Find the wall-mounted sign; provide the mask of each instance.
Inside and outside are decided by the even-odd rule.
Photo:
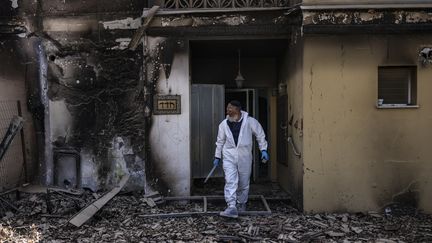
[[[158,95],[154,96],[154,114],[157,115],[177,114],[181,114],[181,96],[179,95]]]

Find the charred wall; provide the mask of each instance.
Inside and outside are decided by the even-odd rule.
[[[69,1],[61,3],[54,1],[36,1],[31,3],[18,1],[18,8],[22,17],[27,20],[27,31],[26,35],[29,40],[39,40],[38,48],[40,56],[35,58],[39,69],[36,83],[40,82],[42,89],[40,93],[28,94],[34,105],[34,114],[41,119],[41,131],[46,139],[39,142],[45,146],[39,148],[43,162],[40,173],[44,184],[58,184],[66,187],[67,181],[54,181],[58,173],[57,166],[64,157],[63,153],[78,153],[81,170],[76,173],[81,185],[95,190],[115,184],[124,173],[131,173],[130,189],[144,189],[145,181],[146,115],[145,111],[143,53],[142,47],[136,51],[125,50],[124,46],[130,39],[137,27],[131,26],[117,30],[106,30],[100,20],[123,18],[131,16],[140,23],[139,15],[143,8],[142,1],[130,2],[115,1],[109,4],[104,4],[99,1]],[[147,55],[151,62],[157,59],[158,51]],[[47,98],[45,106],[43,99],[44,94]],[[114,11],[115,15],[109,16]]]
[[[112,177],[124,172],[125,165],[131,173],[143,171],[145,128],[144,106],[142,90],[139,86],[142,63],[142,54],[138,52],[111,50],[112,44],[99,43],[97,47],[71,46],[67,43],[62,44],[63,50],[51,49],[47,42],[48,76],[51,122],[51,140],[53,144],[53,149],[73,148],[83,152],[92,154],[92,162],[100,184],[113,184]],[[92,178],[87,178],[85,174],[93,175],[88,171],[83,171],[84,175],[83,179],[84,185],[88,179],[92,187]],[[55,106],[56,103],[64,103],[64,109]],[[90,161],[83,160],[84,168],[91,168],[84,165]],[[67,115],[70,119],[58,119]]]
[[[44,31],[37,35],[43,40],[44,57],[46,64],[46,81],[48,85],[49,111],[49,131],[45,133],[50,142],[46,149],[53,151],[54,160],[45,167],[48,184],[63,183],[55,180],[56,174],[57,153],[67,151],[71,153],[79,153],[81,166],[80,179],[81,186],[90,188],[94,190],[115,184],[124,173],[130,173],[129,189],[138,190],[155,186],[165,188],[164,181],[177,182],[171,178],[164,178],[164,167],[159,165],[160,161],[154,160],[150,150],[149,132],[154,123],[152,115],[153,100],[161,71],[165,77],[169,77],[171,63],[179,45],[177,39],[160,38],[150,44],[144,37],[144,44],[134,51],[128,49],[129,42],[141,23],[141,19],[119,15],[109,17],[105,16],[99,21],[91,16],[77,17],[43,17]]]
[[[24,130],[25,148],[25,157],[29,165],[28,177],[38,173],[43,184],[53,184],[56,151],[73,151],[81,154],[80,160],[83,164],[83,179],[87,175],[88,186],[96,190],[99,185],[115,183],[116,174],[124,173],[126,166],[132,174],[132,184],[143,188],[144,146],[144,108],[142,57],[142,50],[135,52],[122,51],[121,42],[116,42],[116,36],[132,36],[134,30],[104,31],[98,21],[114,12],[118,15],[140,16],[146,1],[113,1],[108,4],[100,1],[28,1],[14,0],[5,2],[0,5],[0,29],[2,65],[1,84],[1,100],[20,101],[25,122]],[[53,22],[49,21],[57,16],[63,16]]]
[[[81,156],[82,186],[94,189],[108,185],[116,184],[119,177],[126,173],[130,173],[129,189],[143,189],[148,185],[146,179],[152,185],[162,186],[164,181],[158,179],[160,167],[155,165],[150,155],[149,130],[153,126],[152,109],[152,100],[162,67],[162,62],[169,64],[172,60],[173,53],[172,43],[177,43],[169,40],[161,39],[151,46],[146,45],[144,50],[141,45],[136,51],[130,51],[127,47],[131,37],[134,33],[134,29],[123,29],[111,30],[108,26],[106,32],[102,34],[103,38],[94,38],[91,33],[84,34],[74,33],[70,36],[64,32],[47,32],[52,40],[44,40],[48,68],[47,73],[49,88],[48,96],[50,100],[50,135],[53,151],[70,149],[79,151]],[[169,74],[165,64],[164,74]],[[102,22],[100,28],[104,28]],[[50,27],[56,28],[55,24]]]

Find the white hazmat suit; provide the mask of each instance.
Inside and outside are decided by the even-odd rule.
[[[249,186],[252,164],[252,152],[253,144],[252,135],[255,135],[259,146],[260,151],[267,150],[268,143],[265,138],[265,134],[261,125],[256,119],[249,117],[247,112],[241,111],[242,117],[242,122],[238,139],[237,145],[236,145],[231,131],[227,123],[227,119],[223,120],[219,125],[215,155],[216,158],[222,158],[223,162],[223,167],[225,175],[225,187],[224,191],[225,199],[229,207],[235,207],[237,203],[245,204],[248,200]]]

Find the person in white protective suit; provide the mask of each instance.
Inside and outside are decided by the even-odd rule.
[[[252,135],[255,135],[261,152],[261,159],[266,162],[269,158],[267,151],[268,144],[265,138],[265,134],[261,125],[257,120],[249,116],[247,112],[241,110],[241,104],[237,101],[230,101],[227,106],[227,117],[219,124],[218,134],[216,144],[215,158],[213,162],[216,167],[223,158],[223,168],[225,176],[225,183],[224,194],[226,202],[228,206],[220,215],[226,217],[237,218],[239,212],[245,211],[248,198],[250,177],[252,166],[252,152],[253,144]]]

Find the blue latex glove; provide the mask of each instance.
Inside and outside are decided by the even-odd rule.
[[[266,150],[262,150],[261,153],[261,160],[266,161],[270,160],[269,159],[269,155]]]
[[[213,163],[214,166],[218,166],[220,162],[220,159],[219,158],[215,158],[213,162]]]

